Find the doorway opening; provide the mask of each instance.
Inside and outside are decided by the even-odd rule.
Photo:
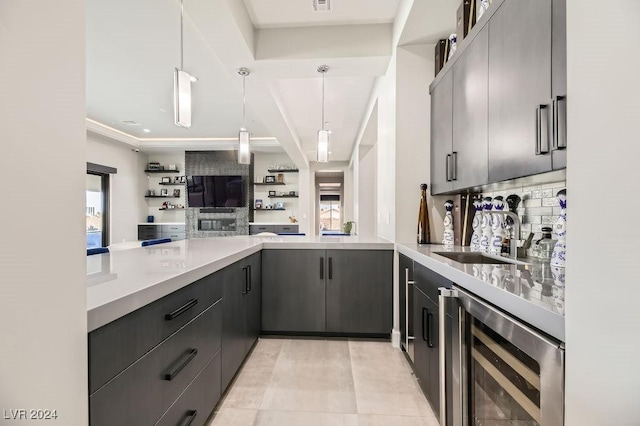
[[[316,228],[320,235],[339,233],[343,232],[344,214],[344,172],[340,170],[323,170],[315,172],[316,192]]]

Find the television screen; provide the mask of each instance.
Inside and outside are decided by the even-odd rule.
[[[191,176],[187,181],[188,207],[243,207],[245,204],[242,176]]]

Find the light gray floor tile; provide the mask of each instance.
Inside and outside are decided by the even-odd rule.
[[[356,392],[356,397],[358,409],[358,413],[365,414],[394,415],[399,416],[430,417],[433,413],[423,394],[400,394],[381,391],[377,392]]]
[[[275,388],[269,387],[265,393],[260,410],[306,411],[332,413],[357,413],[355,392],[351,391],[332,391],[310,390]]]
[[[439,422],[433,417],[422,417],[400,416],[370,415],[358,414],[358,425],[361,426],[439,426]]]
[[[268,411],[261,411],[257,414],[255,425],[258,426],[358,426],[358,420],[357,415],[353,414],[319,413],[315,413],[300,411]]]
[[[253,426],[258,412],[259,411],[252,409],[226,408],[222,408],[213,418],[207,426]]]
[[[234,408],[257,409],[261,407],[267,387],[261,387],[239,386],[235,383],[227,393],[222,404],[222,408]]]

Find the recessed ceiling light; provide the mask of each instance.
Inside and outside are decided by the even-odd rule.
[[[142,130],[144,131],[142,132],[149,133],[151,132],[151,130],[146,128]]]
[[[331,9],[331,0],[312,0],[313,7],[314,11],[318,12],[319,11],[330,11]]]
[[[133,120],[122,120],[122,124],[123,123],[130,126],[138,126],[141,124]]]
[[[341,183],[318,183],[319,187],[331,187],[335,188],[336,187],[340,187],[341,185]]]

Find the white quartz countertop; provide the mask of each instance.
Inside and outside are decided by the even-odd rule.
[[[263,249],[329,249],[394,250],[394,244],[384,239],[353,236],[346,237],[332,236],[279,236],[273,237],[239,236],[181,240],[169,243],[145,247],[138,247],[87,257],[87,297],[88,331],[94,330],[193,282]]]
[[[396,243],[397,252],[405,255],[451,281],[456,285],[471,292],[517,318],[561,341],[565,342],[564,309],[564,269],[552,267],[547,263],[525,258],[526,265],[502,264],[463,264],[439,255],[434,252],[455,251],[470,251],[468,247],[456,247],[448,249],[441,245],[419,245],[415,243]]]

